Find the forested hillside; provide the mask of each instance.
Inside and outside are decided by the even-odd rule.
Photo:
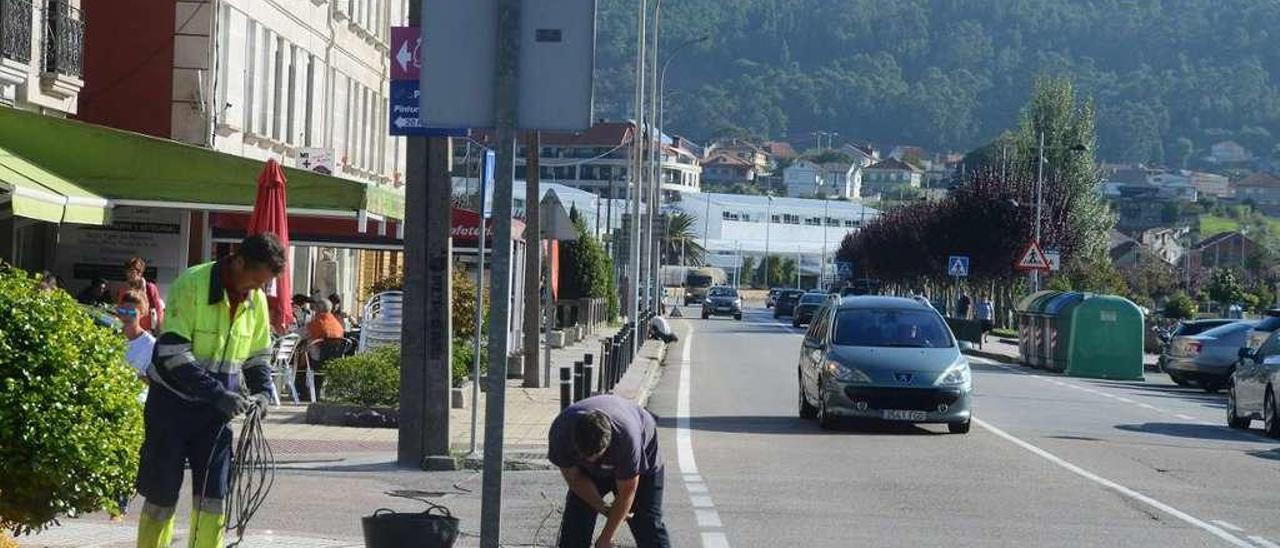
[[[805,136],[814,131],[838,131],[841,135],[878,142],[913,143],[936,149],[969,149],[1013,125],[1037,75],[1066,75],[1096,103],[1100,159],[1178,163],[1222,139],[1233,138],[1260,156],[1272,155],[1280,129],[1280,0],[665,0],[662,17],[662,55],[681,42],[706,34],[711,40],[682,53],[668,74],[667,126],[699,140],[741,130],[770,137]],[[602,116],[622,117],[630,115],[637,0],[600,0],[597,110]]]

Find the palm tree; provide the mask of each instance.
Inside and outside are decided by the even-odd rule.
[[[673,265],[682,264],[686,266],[701,266],[705,264],[706,250],[698,241],[694,233],[695,218],[686,213],[681,212],[668,215],[667,229],[661,245],[664,263]]]

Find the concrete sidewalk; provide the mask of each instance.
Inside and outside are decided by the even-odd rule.
[[[481,474],[477,471],[427,472],[395,466],[396,429],[350,428],[304,424],[305,405],[286,405],[273,411],[264,429],[277,458],[276,481],[266,504],[254,519],[241,547],[363,547],[360,518],[379,508],[420,512],[425,504],[390,495],[399,492],[419,496],[447,506],[461,522],[458,548],[478,546]],[[508,383],[504,451],[510,462],[504,475],[502,544],[510,546],[551,546],[554,541],[565,491],[560,474],[545,461],[547,432],[559,409],[559,388],[525,389],[517,379]],[[74,519],[62,519],[60,525],[40,534],[21,538],[20,546],[63,548],[89,546],[119,548],[133,547],[140,499],[134,498],[128,516],[113,522],[101,513]],[[644,345],[615,392],[644,403],[660,375],[666,345],[652,339]],[[583,352],[599,353],[599,340],[617,330],[611,327],[570,347],[552,350],[552,367],[582,359]],[[452,411],[450,433],[455,452],[465,452],[469,447],[470,409]],[[180,496],[179,520],[174,546],[184,545],[189,496]],[[616,546],[635,546],[625,531]],[[476,432],[483,446],[483,427]],[[483,426],[483,393],[479,417]]]

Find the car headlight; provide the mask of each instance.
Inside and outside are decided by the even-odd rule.
[[[971,380],[971,371],[968,362],[963,360],[948,368],[935,382],[935,385],[955,386],[968,384]]]
[[[872,383],[870,377],[861,371],[855,368],[847,366],[835,361],[827,361],[825,367],[827,373],[839,381],[853,383]]]
[[[740,298],[734,300],[733,303],[734,306],[740,306],[742,301],[741,300]]]

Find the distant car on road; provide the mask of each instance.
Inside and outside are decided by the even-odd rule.
[[[1256,350],[1245,348],[1239,350],[1240,359],[1234,371],[1228,393],[1227,422],[1231,428],[1248,429],[1254,419],[1261,419],[1264,424],[1264,433],[1271,437],[1280,438],[1280,408],[1277,399],[1277,392],[1280,388],[1280,332],[1275,332],[1262,342]]]
[[[915,423],[946,423],[951,433],[966,433],[970,430],[972,381],[970,367],[945,322],[936,310],[910,299],[864,296],[830,301],[819,310],[803,341],[798,364],[798,391],[799,415],[804,418],[816,418],[823,428],[830,428],[838,417],[853,417]]]
[[[821,292],[810,292],[802,294],[800,299],[794,310],[793,315],[792,326],[797,327],[807,324],[812,320],[813,316],[821,307],[825,303],[832,298],[829,294]]]
[[[765,302],[766,308],[772,308],[776,304],[776,300],[778,296],[781,292],[785,290],[784,288],[774,287],[775,288],[770,288],[767,294]]]
[[[702,319],[707,319],[711,316],[731,316],[736,320],[742,320],[741,299],[736,289],[732,287],[722,286],[711,287],[707,297],[702,306]]]
[[[773,316],[775,318],[793,315],[795,309],[801,296],[805,293],[803,290],[795,289],[786,289],[781,290],[775,302]]]
[[[1239,351],[1256,322],[1233,320],[1193,335],[1177,335],[1170,340],[1162,357],[1164,370],[1174,382],[1182,386],[1198,385],[1208,392],[1215,392],[1227,386],[1239,357]],[[1200,323],[1216,323],[1220,320],[1206,320]]]

